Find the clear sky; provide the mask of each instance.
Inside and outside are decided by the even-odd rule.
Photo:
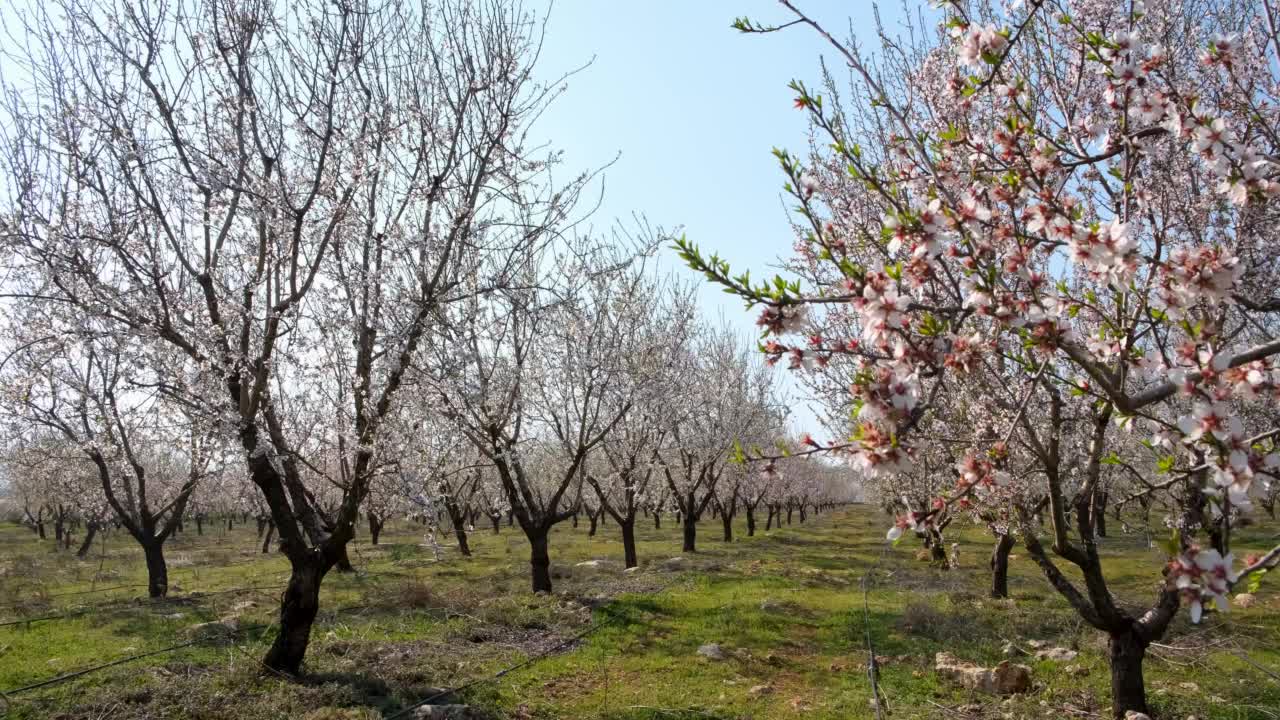
[[[637,212],[668,230],[679,227],[705,251],[718,251],[738,271],[751,268],[753,276],[770,276],[769,267],[790,253],[793,237],[781,191],[784,180],[771,153],[773,146],[803,154],[808,145],[805,115],[793,107],[794,93],[786,87],[791,78],[818,86],[820,57],[825,55],[834,72],[843,72],[844,64],[832,59],[833,50],[808,28],[799,26],[767,35],[744,35],[729,27],[735,17],[745,15],[758,22],[774,24],[794,18],[774,0],[557,0],[552,8],[548,35],[539,67],[545,79],[594,59],[593,65],[569,80],[567,90],[544,118],[540,130],[564,151],[567,168],[597,167],[622,154],[606,174],[604,203],[593,221],[597,229]],[[852,27],[862,40],[873,40],[872,2],[864,0],[799,0],[796,4],[840,38]],[[755,339],[754,314],[745,312],[742,303],[705,284],[700,295],[706,315],[721,316]],[[823,436],[797,385],[786,382],[798,406],[793,417],[796,430]],[[892,31],[902,11],[895,6],[881,8],[882,20]],[[673,251],[665,250],[666,266],[679,267]]]
[[[554,0],[539,69],[540,78],[548,81],[591,61],[591,65],[568,81],[566,90],[542,119],[537,133],[565,153],[562,173],[597,168],[618,158],[604,174],[605,199],[591,223],[602,232],[619,219],[629,223],[634,213],[669,231],[680,229],[706,252],[719,252],[738,271],[750,268],[754,277],[769,277],[780,258],[790,254],[793,238],[781,192],[784,180],[770,151],[776,146],[803,154],[807,147],[806,115],[792,106],[794,95],[786,86],[794,78],[818,86],[820,57],[827,56],[834,72],[844,70],[830,47],[808,28],[799,26],[767,35],[743,35],[729,26],[735,17],[746,15],[757,22],[773,24],[794,19],[775,0]],[[871,0],[796,0],[796,4],[841,38],[852,29],[867,46],[874,46]],[[709,284],[700,283],[703,312],[710,318],[722,317],[754,341],[754,313]],[[796,383],[783,380],[795,402],[794,429],[823,436]],[[15,0],[0,0],[0,46],[13,41]],[[892,32],[903,13],[898,4],[881,7],[882,20]],[[663,251],[663,265],[698,280],[667,249]],[[525,0],[530,11],[543,11],[546,0]],[[905,0],[908,5],[923,5],[923,0]]]

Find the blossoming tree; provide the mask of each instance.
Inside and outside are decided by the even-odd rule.
[[[273,670],[295,675],[301,669],[326,572],[343,561],[371,481],[384,469],[384,432],[422,340],[451,302],[508,285],[511,269],[535,246],[558,234],[588,177],[552,183],[556,155],[527,143],[526,133],[556,92],[531,77],[539,40],[539,21],[512,3],[377,4],[358,0],[314,4],[129,2],[63,0],[20,18],[29,39],[3,97],[15,131],[4,135],[5,197],[0,211],[8,297],[72,309],[155,348],[138,359],[157,363],[164,393],[200,405],[233,437],[252,482],[264,496],[292,573],[281,601],[279,630],[263,662]],[[290,423],[324,408],[350,470],[329,509],[316,505],[322,473],[309,472],[299,453],[310,429]]]
[[[907,509],[890,535],[928,525],[963,503],[1006,507],[1032,559],[1083,619],[1109,637],[1114,714],[1147,710],[1141,667],[1146,648],[1164,634],[1182,601],[1197,622],[1208,605],[1224,608],[1227,591],[1277,566],[1280,546],[1237,568],[1230,552],[1230,523],[1247,508],[1258,477],[1276,473],[1275,427],[1250,423],[1249,406],[1277,402],[1278,329],[1276,204],[1280,126],[1277,122],[1278,18],[1269,3],[1223,2],[1208,13],[1195,2],[1024,2],[1006,10],[986,2],[942,2],[939,33],[912,28],[906,40],[884,40],[873,64],[854,41],[841,41],[787,0],[790,23],[814,30],[849,68],[850,88],[828,77],[822,94],[797,81],[795,102],[821,139],[808,162],[777,151],[798,216],[797,261],[812,269],[807,280],[757,284],[683,240],[679,248],[692,267],[763,309],[760,321],[777,353],[818,374],[839,363],[852,375],[849,406],[856,424],[847,438],[823,444],[872,476],[907,474],[934,433],[924,427],[935,408],[965,394],[958,478],[924,510]],[[1138,468],[1147,488],[1178,509],[1154,601],[1138,614],[1117,602],[1108,586],[1092,519],[1120,432],[1152,432],[1150,462]],[[1042,507],[1029,494],[1000,492],[1010,480],[1034,481]],[[1046,548],[1031,517],[1042,508],[1052,535]],[[762,34],[783,28],[740,19],[738,30]],[[842,325],[850,331],[820,335],[809,328]],[[1070,579],[1058,563],[1073,564],[1081,579]]]

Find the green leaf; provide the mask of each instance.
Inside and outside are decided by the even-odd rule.
[[[1256,572],[1249,577],[1246,589],[1248,593],[1252,594],[1258,592],[1261,586],[1262,578],[1268,571],[1267,569],[1263,569]]]

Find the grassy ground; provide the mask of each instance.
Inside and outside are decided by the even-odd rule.
[[[916,560],[908,542],[889,553],[877,567],[865,609],[858,581],[881,554],[885,519],[860,506],[730,544],[720,542],[718,521],[703,525],[697,555],[687,555],[684,571],[664,571],[659,562],[680,554],[678,527],[639,532],[642,571],[623,574],[615,526],[605,525],[594,539],[563,524],[552,539],[552,554],[562,572],[553,595],[539,598],[528,593],[527,546],[517,529],[473,534],[474,558],[460,558],[442,537],[445,557],[438,563],[413,525],[390,527],[377,547],[360,542],[351,549],[358,574],[332,574],[324,581],[323,609],[308,653],[308,677],[297,683],[263,673],[257,662],[272,634],[269,627],[116,666],[56,685],[10,696],[10,718],[293,718],[341,720],[387,716],[441,687],[457,687],[553,649],[557,652],[493,681],[472,685],[459,698],[500,718],[606,718],[616,720],[691,718],[844,718],[873,716],[865,670],[867,626],[882,663],[882,684],[893,718],[1105,717],[1108,679],[1103,638],[1082,624],[1016,549],[1011,568],[1012,601],[986,600],[988,540],[975,528],[951,535],[961,543],[961,569],[943,572]],[[143,600],[145,576],[140,552],[124,534],[114,534],[84,562],[38,541],[24,528],[3,526],[0,537],[0,620],[84,611],[69,618],[0,627],[0,690],[7,691],[67,672],[185,642],[193,624],[234,616],[241,627],[270,623],[287,567],[282,557],[259,555],[252,525],[189,531],[170,542],[172,599],[158,603]],[[1148,690],[1156,710],[1168,718],[1280,718],[1280,599],[1272,582],[1251,608],[1211,615],[1196,629],[1181,618],[1147,662]],[[932,672],[934,654],[942,649],[976,662],[995,664],[1006,641],[1026,647],[1033,639],[1080,651],[1072,662],[1023,660],[1033,667],[1034,691],[1007,701],[950,687]],[[1161,557],[1139,535],[1110,538],[1103,547],[1118,597],[1135,605],[1152,599]],[[1262,527],[1237,534],[1237,557],[1274,542],[1275,527]],[[711,661],[696,652],[703,643],[720,643],[726,658]],[[588,571],[573,564],[597,557],[615,562],[611,569]],[[557,647],[593,626],[600,629],[564,648]]]

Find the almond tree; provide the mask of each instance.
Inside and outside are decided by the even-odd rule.
[[[631,360],[626,372],[619,376],[606,402],[616,405],[629,405],[614,428],[602,441],[593,461],[585,465],[584,476],[599,502],[602,513],[607,513],[620,528],[626,568],[638,566],[635,538],[635,520],[653,491],[655,478],[662,478],[658,460],[670,432],[669,425],[662,420],[668,415],[671,395],[680,392],[680,379],[675,371],[679,366],[669,360],[690,342],[696,316],[689,289],[661,283],[641,269],[626,280],[627,284],[611,302],[618,306],[617,312],[631,313],[631,317],[619,319],[632,328],[630,337],[615,351]]]
[[[142,548],[146,562],[149,597],[164,597],[168,592],[167,570],[162,547],[175,530],[198,483],[206,471],[210,457],[207,426],[158,402],[132,360],[138,353],[128,342],[107,336],[81,343],[67,336],[46,342],[18,342],[22,349],[11,356],[2,405],[14,425],[60,434],[61,458],[50,456],[49,462],[58,462],[70,480],[62,480],[69,490],[91,468],[97,480],[96,491],[80,502],[90,511],[87,547],[100,522],[96,512],[104,497],[116,519]],[[80,468],[66,461],[73,455],[79,455]],[[166,448],[184,447],[185,452],[174,452]]]
[[[955,428],[965,462],[954,487],[936,497],[927,511],[904,514],[891,534],[930,524],[961,503],[1012,502],[1010,519],[1046,578],[1087,623],[1109,636],[1113,715],[1148,711],[1141,668],[1146,648],[1163,636],[1182,601],[1197,623],[1208,605],[1223,608],[1230,588],[1277,566],[1280,546],[1234,567],[1230,544],[1232,519],[1249,506],[1255,478],[1276,472],[1275,427],[1253,424],[1245,408],[1276,402],[1277,332],[1275,201],[1277,196],[1277,18],[1270,3],[1173,1],[1149,4],[1027,2],[1005,12],[986,2],[944,2],[939,33],[913,29],[902,42],[885,40],[873,66],[854,42],[841,42],[787,0],[790,26],[808,26],[848,65],[851,88],[827,78],[823,94],[795,82],[796,102],[820,139],[809,164],[778,150],[802,231],[796,261],[812,269],[807,280],[757,285],[685,242],[680,249],[694,267],[764,309],[759,321],[781,352],[820,373],[838,355],[856,366],[850,401],[858,423],[848,439],[824,444],[823,451],[842,453],[866,473],[902,476],[931,438],[920,430],[939,398],[968,397],[969,424]],[[1151,465],[1138,468],[1149,488],[1178,509],[1153,603],[1137,614],[1116,600],[1107,582],[1092,519],[1117,440],[1129,428],[1153,432]],[[1048,548],[1040,540],[1030,493],[999,493],[1001,474],[1034,480],[1052,531]],[[842,314],[856,334],[809,334],[809,318]],[[736,27],[755,34],[781,29],[741,19]],[[1077,580],[1059,568],[1060,561],[1075,566]]]
[[[763,433],[772,419],[769,375],[764,365],[753,358],[749,351],[730,330],[705,328],[694,335],[697,341],[673,359],[677,375],[683,381],[682,391],[669,402],[667,448],[660,457],[664,476],[674,505],[680,514],[684,552],[696,552],[697,523],[715,497],[716,487],[730,460],[735,458],[734,449]]]
[[[549,535],[553,526],[572,517],[578,510],[576,498],[585,461],[630,410],[632,402],[625,394],[634,390],[622,380],[638,358],[631,356],[635,319],[641,315],[624,291],[636,282],[626,272],[633,261],[616,251],[605,253],[590,239],[580,239],[555,254],[527,262],[520,270],[521,287],[470,304],[437,345],[441,352],[435,376],[423,375],[439,398],[445,417],[453,422],[494,469],[515,517],[529,542],[533,591],[551,591]]]
[[[528,144],[525,134],[555,93],[530,79],[540,40],[539,22],[511,3],[452,0],[427,6],[347,0],[331,3],[201,3],[189,7],[162,1],[58,0],[47,10],[20,17],[27,34],[18,86],[6,88],[5,101],[15,130],[3,139],[7,197],[1,211],[10,297],[62,305],[181,357],[158,366],[163,392],[202,406],[234,434],[249,476],[265,499],[292,573],[281,603],[279,631],[263,662],[276,672],[299,673],[318,609],[320,581],[343,558],[378,463],[383,430],[422,340],[451,301],[507,286],[519,258],[557,233],[587,178],[552,188],[549,173],[556,157]],[[351,470],[335,512],[327,520],[316,506],[297,448],[307,429],[289,425],[285,405],[341,401],[331,409]]]

